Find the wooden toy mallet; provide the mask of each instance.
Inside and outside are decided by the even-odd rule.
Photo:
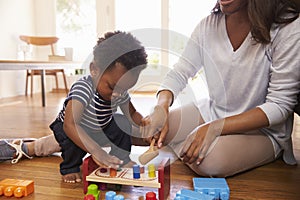
[[[139,157],[139,162],[143,165],[145,165],[146,164],[157,156],[159,155],[159,150],[154,146],[155,142],[155,139],[153,138],[150,145],[148,150],[141,155]]]
[[[162,107],[157,105],[157,106],[154,107],[154,110],[153,114],[150,115],[150,118],[153,124],[157,124],[159,129],[161,129],[164,125],[167,118],[167,115],[165,111]],[[149,149],[141,155],[139,157],[139,162],[143,165],[145,165],[146,164],[157,156],[159,155],[159,151],[157,147],[155,145],[154,147],[155,141],[155,139],[153,138],[150,145]],[[155,132],[153,129],[153,127],[150,127],[150,132]]]

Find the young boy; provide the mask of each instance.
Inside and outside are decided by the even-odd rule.
[[[60,171],[65,182],[76,182],[80,181],[79,168],[82,163],[82,159],[88,151],[99,165],[105,165],[116,169],[121,166],[129,167],[134,164],[129,157],[131,149],[131,131],[132,123],[140,126],[142,115],[136,111],[130,100],[127,90],[135,85],[139,77],[140,72],[146,67],[147,61],[147,55],[144,48],[137,39],[128,33],[117,31],[106,33],[103,37],[99,39],[93,51],[94,58],[90,65],[90,75],[79,80],[71,87],[69,94],[64,103],[63,108],[56,119],[50,126],[54,133],[56,139],[60,145],[62,153],[63,161],[60,165]],[[108,144],[112,147],[108,155],[101,147]],[[124,115],[114,113],[120,107]]]
[[[130,160],[129,156],[131,149],[131,134],[132,124],[137,126],[141,125],[142,115],[136,111],[131,101],[127,91],[136,84],[140,73],[146,66],[147,62],[147,55],[144,48],[138,40],[129,33],[116,31],[106,33],[103,37],[99,38],[97,44],[94,48],[93,52],[94,58],[90,65],[90,75],[82,78],[73,84],[60,112],[55,120],[50,126],[61,149],[63,161],[60,165],[60,171],[64,181],[72,183],[81,181],[79,172],[83,157],[89,152],[97,164],[118,169],[121,166],[126,167],[130,167],[135,163]],[[29,144],[19,144],[22,148],[20,154],[34,155],[34,152]],[[101,148],[108,145],[111,147],[109,154]],[[116,113],[118,107],[122,110],[123,114]],[[53,148],[58,150],[57,145],[52,141]],[[14,146],[17,144],[7,142],[8,145]],[[44,139],[51,142],[51,136]],[[52,147],[48,147],[51,152]]]

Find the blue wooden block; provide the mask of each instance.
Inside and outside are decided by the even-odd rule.
[[[176,198],[175,196],[174,200],[212,200],[215,198],[209,195],[203,194],[202,194],[198,192],[186,189],[183,189],[181,190],[180,191],[176,193]]]
[[[116,195],[116,192],[112,191],[109,191],[105,193],[105,200],[113,200]]]
[[[215,200],[216,199],[225,200],[229,200],[230,192],[228,185],[225,179],[226,178],[193,178],[193,186],[195,191],[200,193],[203,194],[207,194],[213,196]]]

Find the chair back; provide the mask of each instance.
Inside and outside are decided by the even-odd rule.
[[[20,39],[28,44],[40,46],[50,45],[51,47],[51,51],[52,55],[55,55],[54,49],[54,45],[59,39],[58,37],[52,36],[46,37],[30,36],[24,35],[20,35],[19,37]]]

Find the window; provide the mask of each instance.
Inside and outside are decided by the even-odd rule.
[[[64,48],[71,47],[74,49],[74,60],[85,60],[91,52],[97,38],[97,30],[105,30],[113,28],[117,30],[132,32],[144,45],[148,54],[148,60],[149,66],[141,74],[144,82],[154,82],[158,85],[162,80],[167,72],[178,59],[193,29],[202,18],[208,15],[216,2],[216,0],[209,0],[205,1],[193,0],[186,1],[178,0],[114,0],[114,2],[106,2],[106,5],[101,4],[102,11],[101,19],[98,18],[98,23],[97,25],[96,4],[96,0],[57,0],[56,4],[57,12],[56,17],[57,34],[60,38],[60,50],[64,55]],[[150,90],[156,90],[155,87]],[[110,26],[106,26],[108,22]]]
[[[173,31],[169,34],[169,46],[170,50],[174,51],[174,53],[169,55],[169,61],[172,66],[178,59],[178,57],[182,52],[192,32],[196,26],[200,21],[200,20],[209,15],[217,0],[208,0],[204,1],[194,0],[185,1],[179,0],[169,0],[169,29]]]
[[[134,32],[138,30],[139,34],[143,29],[145,34],[149,34],[153,44],[147,47],[150,54],[150,62],[153,57],[155,61],[160,60],[160,54],[157,49],[153,53],[154,46],[158,46],[154,43],[161,43],[161,37],[158,37],[158,34],[153,33],[153,30],[148,29],[166,30],[170,30],[169,35],[169,56],[170,63],[168,63],[169,66],[174,64],[177,59],[176,58],[182,51],[189,37],[193,30],[203,17],[209,15],[216,2],[216,0],[201,1],[197,0],[181,1],[183,0],[167,0],[166,3],[162,3],[162,0],[115,0],[116,29],[130,31]],[[165,15],[162,15],[162,10],[167,11]],[[140,37],[144,38],[146,36],[141,33]],[[167,21],[167,24],[163,24],[163,21]]]
[[[147,84],[147,82],[155,82],[159,85],[167,72],[173,65],[177,61],[183,50],[189,37],[193,30],[202,18],[208,15],[216,2],[216,0],[201,1],[195,0],[184,1],[180,0],[115,0],[115,28],[120,30],[131,31],[146,47],[148,55],[148,61],[150,65],[147,69],[143,71],[141,75],[144,82],[143,84]]]
[[[96,24],[96,11],[95,0],[56,0],[56,33],[60,39],[58,49],[59,54],[64,55],[64,48],[73,48],[73,60],[77,60],[82,61],[86,59],[91,52],[96,43],[97,39]]]
[[[148,56],[149,67],[145,70],[148,75],[154,75],[159,71],[160,57],[160,47],[161,39],[160,35],[157,30],[161,30],[161,0],[115,0],[115,17],[116,21],[115,25],[117,30],[128,31],[130,32],[140,40],[146,48]]]

